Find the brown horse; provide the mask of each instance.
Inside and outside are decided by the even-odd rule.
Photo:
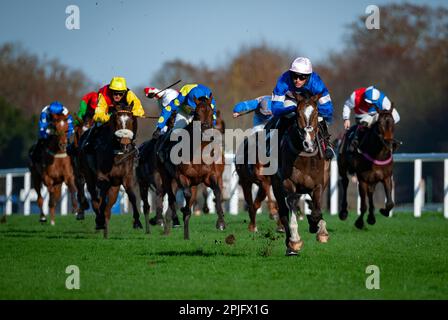
[[[310,233],[317,233],[317,240],[324,243],[328,241],[329,235],[321,211],[322,194],[329,181],[329,161],[324,159],[323,150],[323,140],[319,133],[317,101],[321,98],[319,95],[308,98],[294,95],[298,102],[295,117],[290,118],[292,122],[287,128],[281,140],[279,150],[279,169],[277,174],[271,176],[273,189],[279,208],[280,219],[285,229],[286,237],[285,241],[287,248],[286,255],[296,255],[303,245],[298,232],[296,213],[299,194],[309,194],[311,198],[311,215],[307,215]],[[290,225],[289,211],[293,212]]]
[[[168,190],[164,188],[162,177],[168,178],[162,166],[158,166],[157,152],[163,139],[150,139],[139,146],[139,157],[138,164],[136,168],[136,175],[139,186],[140,194],[143,205],[143,210],[145,218],[146,228],[146,233],[150,233],[150,224],[156,225],[157,224],[164,226],[163,209],[163,198],[165,194],[168,194],[170,207],[172,214],[172,219],[173,227],[181,226],[176,212],[176,208],[175,204],[176,200],[174,194]],[[149,219],[150,207],[148,200],[148,196],[149,188],[156,192],[156,217]],[[176,115],[175,111],[165,124],[168,128],[168,132],[173,128]]]
[[[222,117],[221,114],[220,110],[216,110],[216,123],[214,127],[216,129],[224,136],[226,127],[225,122]],[[202,192],[201,192],[203,200],[202,212],[207,215],[210,211],[207,201],[208,195],[208,189],[203,184],[202,186]],[[197,205],[198,203],[197,199],[199,186],[197,187],[192,188],[192,198],[195,199],[193,206],[194,207],[198,206]],[[200,209],[196,208],[194,213],[200,214]],[[221,190],[223,190],[223,186],[221,186]]]
[[[283,226],[279,218],[276,202],[271,195],[271,180],[270,176],[263,173],[264,165],[260,163],[257,152],[256,163],[253,165],[248,164],[249,157],[247,156],[250,149],[249,144],[252,140],[258,146],[259,140],[258,142],[259,137],[255,131],[253,138],[245,138],[237,153],[244,152],[244,164],[236,163],[236,171],[239,177],[239,184],[241,185],[246,203],[250,219],[250,222],[248,228],[250,232],[257,232],[256,219],[256,211],[260,208],[262,203],[267,197],[268,201],[267,203],[271,218],[277,221],[277,232],[284,232]],[[252,195],[252,184],[258,185],[258,189],[255,202]]]
[[[182,208],[184,224],[184,239],[189,239],[189,222],[191,215],[191,210],[194,200],[192,196],[192,188],[202,183],[213,190],[217,209],[218,219],[216,223],[216,228],[221,230],[225,229],[224,215],[222,207],[222,174],[224,170],[224,156],[221,149],[220,154],[215,154],[211,155],[214,159],[207,159],[203,157],[204,149],[210,144],[201,139],[202,135],[205,130],[213,128],[213,110],[211,105],[212,99],[212,95],[208,98],[204,97],[195,100],[196,105],[193,120],[184,130],[188,133],[191,141],[195,141],[194,132],[194,126],[200,121],[200,146],[199,150],[195,149],[194,143],[190,143],[190,157],[187,161],[176,165],[173,173],[169,179],[164,179],[164,186],[171,187],[174,194],[178,187],[182,189],[186,200],[186,206]],[[201,155],[199,163],[196,163],[194,155],[198,153]],[[167,172],[172,172],[169,166],[173,163],[164,163],[165,168],[167,168]],[[173,144],[169,144],[167,150],[170,154],[173,148]],[[219,163],[214,161],[215,157],[220,159]]]
[[[108,238],[109,228],[109,223],[111,215],[111,209],[117,199],[119,191],[121,185],[123,185],[131,203],[133,210],[133,228],[142,228],[136,201],[136,197],[133,190],[134,180],[134,159],[137,151],[133,147],[133,141],[135,138],[137,130],[137,119],[132,112],[132,105],[128,106],[117,106],[115,113],[112,114],[109,121],[97,129],[99,131],[94,142],[95,150],[91,151],[87,148],[82,148],[80,152],[80,162],[82,170],[86,179],[88,189],[92,199],[92,206],[96,214],[96,230],[104,229],[104,238]],[[96,190],[97,186],[99,190],[99,196]],[[83,135],[82,140],[87,135]]]
[[[376,222],[374,211],[373,194],[377,183],[380,182],[383,184],[387,200],[384,208],[379,209],[381,214],[388,217],[391,209],[395,206],[392,199],[393,159],[392,154],[395,142],[394,135],[394,120],[392,115],[393,103],[390,110],[380,110],[376,108],[378,115],[378,119],[363,135],[359,140],[359,146],[356,152],[350,153],[348,149],[350,142],[347,137],[349,132],[346,133],[340,148],[340,153],[338,159],[338,166],[343,188],[342,195],[341,208],[339,212],[339,219],[344,220],[348,217],[347,204],[347,189],[349,181],[347,174],[356,174],[359,183],[358,188],[361,204],[361,214],[355,222],[355,226],[361,230],[364,226],[363,216],[367,210],[366,195],[369,201],[369,212],[367,221],[371,226]]]
[[[62,114],[58,115],[52,114],[48,128],[50,131],[49,137],[44,146],[37,152],[41,152],[35,157],[41,160],[36,164],[30,157],[29,165],[34,189],[36,190],[38,196],[37,200],[40,211],[40,222],[46,222],[47,220],[43,211],[43,199],[41,193],[42,183],[46,186],[50,195],[49,205],[51,225],[55,225],[55,211],[56,205],[61,195],[61,187],[63,182],[67,185],[71,194],[71,198],[74,211],[77,211],[77,203],[75,197],[77,190],[75,183],[75,179],[71,160],[67,153],[67,148],[68,140],[67,136],[68,128],[68,115]],[[32,148],[34,150],[35,144]]]

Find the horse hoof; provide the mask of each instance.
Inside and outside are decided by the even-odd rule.
[[[85,218],[85,217],[84,213],[78,213],[76,216],[76,220],[84,220]]]
[[[303,240],[299,240],[301,241],[295,242],[289,241],[288,249],[289,248],[290,248],[294,251],[298,253],[303,247],[304,243]]]
[[[294,251],[294,250],[288,247],[286,250],[285,256],[296,256],[298,255],[298,251]]]
[[[313,234],[318,232],[318,225],[313,223],[314,224],[310,224],[309,227],[309,232]]]
[[[252,224],[249,224],[248,228],[249,232],[258,232],[257,226]]]
[[[51,221],[50,225],[51,223],[51,226],[55,226],[55,221]]]
[[[181,226],[182,225],[178,222],[180,221],[174,221],[173,219],[172,227],[175,228],[180,228]]]
[[[340,213],[339,211],[338,217],[339,215],[339,219],[343,221],[347,219],[348,215],[348,211],[341,211]]]
[[[369,215],[367,219],[367,223],[370,225],[374,225],[376,222],[376,220],[373,214],[371,215]]]
[[[389,217],[390,213],[390,211],[383,208],[382,208],[379,210],[382,215],[386,217]]]
[[[329,238],[329,235],[327,234],[320,234],[319,236],[319,233],[316,237],[318,242],[323,243],[327,243]]]
[[[46,221],[48,220],[44,217],[42,218],[41,219],[40,217],[39,222],[44,223],[48,222]]]
[[[204,214],[208,214],[210,211],[208,207],[204,207],[202,211],[203,211]]]
[[[142,229],[143,227],[140,221],[138,220],[136,221],[134,221],[133,226],[134,229]]]
[[[363,229],[364,225],[364,222],[363,221],[358,219],[358,220],[355,221],[355,224],[356,228],[361,229],[359,230]]]
[[[276,232],[281,233],[285,233],[285,231],[284,227],[277,227]]]
[[[217,223],[216,228],[221,231],[225,230],[225,224],[223,223]]]
[[[96,224],[95,230],[104,230],[105,229],[105,225],[103,224]]]

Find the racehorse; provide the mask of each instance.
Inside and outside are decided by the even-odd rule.
[[[381,182],[384,187],[386,198],[385,208],[380,209],[381,214],[388,217],[394,205],[392,198],[393,168],[393,152],[395,140],[394,137],[394,120],[392,115],[393,103],[390,110],[379,110],[379,108],[375,108],[378,114],[378,119],[359,139],[359,145],[355,153],[348,150],[350,142],[348,138],[350,131],[346,132],[342,141],[338,161],[338,167],[342,182],[342,196],[341,207],[339,213],[339,219],[344,220],[348,217],[347,204],[347,189],[349,181],[347,174],[356,174],[359,183],[358,188],[361,204],[360,208],[361,214],[356,220],[355,225],[358,229],[362,229],[364,226],[363,216],[367,210],[366,195],[369,201],[369,213],[366,221],[372,226],[376,222],[374,211],[373,194],[377,183]],[[355,126],[350,130],[355,130]]]
[[[168,194],[170,207],[172,214],[173,227],[181,226],[176,212],[175,202],[176,200],[174,194],[164,188],[162,176],[166,174],[162,167],[158,166],[157,157],[156,153],[160,146],[162,139],[150,139],[139,146],[139,157],[138,164],[136,168],[136,175],[139,186],[141,199],[143,202],[143,210],[145,218],[146,228],[146,233],[150,233],[150,224],[156,224],[163,225],[163,217],[162,213],[163,209],[163,198],[165,194]],[[150,206],[148,200],[148,193],[150,188],[156,192],[156,217],[149,219]],[[176,112],[173,113],[166,123],[169,132],[174,127],[174,121],[176,116]]]
[[[199,150],[194,150],[194,143],[190,143],[190,158],[187,162],[176,165],[173,172],[168,166],[172,166],[172,162],[163,164],[167,169],[171,178],[163,180],[166,187],[172,187],[173,194],[178,188],[182,188],[186,202],[186,206],[182,208],[184,225],[184,239],[189,239],[189,222],[191,215],[191,210],[194,200],[192,196],[192,188],[202,183],[213,190],[215,197],[215,201],[218,217],[216,224],[216,228],[221,230],[225,229],[224,213],[222,207],[222,174],[224,170],[224,156],[221,149],[219,155],[213,154],[213,159],[205,159],[203,153],[204,149],[209,144],[201,139]],[[204,131],[213,128],[213,110],[211,105],[212,99],[212,95],[208,98],[204,97],[195,100],[196,107],[194,112],[193,121],[184,128],[193,142],[194,138],[193,133],[194,123],[200,122],[200,130],[201,138]],[[193,156],[200,150],[201,158],[199,163],[195,163]],[[165,151],[168,155],[171,152],[173,144],[169,143]],[[213,161],[215,157],[220,161]]]
[[[134,176],[134,158],[137,150],[133,148],[133,141],[136,135],[137,129],[137,119],[132,112],[133,103],[130,105],[120,105],[115,108],[116,110],[111,116],[109,121],[98,128],[98,133],[92,142],[96,150],[90,151],[83,147],[80,152],[80,159],[81,169],[86,179],[87,185],[92,201],[92,206],[96,214],[96,230],[104,229],[104,238],[108,238],[110,217],[112,207],[116,201],[119,191],[121,185],[123,185],[133,209],[133,228],[142,228],[136,201],[136,197],[133,190]],[[96,190],[97,186],[99,190],[99,196]],[[85,135],[83,135],[81,140],[85,139]]]
[[[218,130],[223,136],[224,138],[225,131],[226,125],[225,127],[225,122],[222,117],[221,114],[220,110],[216,110],[216,125],[213,127]],[[202,212],[207,215],[210,211],[207,200],[208,196],[208,189],[204,186],[202,186],[202,192],[201,192],[203,200]],[[192,188],[192,198],[195,199],[195,203],[193,205],[194,208],[198,204],[197,199],[199,186],[197,187]],[[200,210],[198,207],[196,210],[195,208],[195,213],[200,214]],[[221,185],[221,190],[223,190],[222,187]]]
[[[242,188],[245,200],[247,204],[247,208],[249,215],[250,221],[248,228],[250,232],[257,232],[256,219],[256,211],[260,208],[262,203],[267,197],[268,201],[267,203],[271,218],[277,221],[277,232],[284,232],[284,229],[278,215],[278,209],[275,201],[271,195],[271,180],[270,176],[263,173],[263,164],[261,164],[258,158],[258,154],[257,152],[256,162],[251,168],[248,162],[249,158],[248,154],[250,149],[249,144],[251,140],[246,137],[238,150],[238,154],[244,152],[244,163],[235,163],[236,171],[239,177],[239,183]],[[252,195],[252,184],[258,185],[258,189],[255,202]],[[258,142],[259,136],[253,132],[255,145],[258,146],[259,140]]]
[[[324,243],[328,241],[329,235],[326,229],[326,222],[322,219],[321,206],[322,194],[328,183],[330,162],[323,157],[323,140],[319,134],[318,113],[317,102],[321,95],[304,98],[294,93],[297,103],[296,115],[292,118],[292,124],[287,128],[281,140],[279,150],[279,168],[277,174],[271,175],[273,189],[279,208],[280,219],[285,229],[286,255],[297,255],[304,244],[298,232],[296,213],[299,194],[309,194],[311,198],[310,207],[312,215],[307,215],[310,233],[317,233],[317,241]],[[291,225],[289,219],[289,211],[292,211]]]
[[[77,191],[71,159],[67,154],[67,148],[68,140],[67,136],[68,128],[68,115],[60,114],[61,115],[53,114],[52,113],[48,127],[49,132],[49,137],[44,146],[38,152],[37,158],[40,162],[34,162],[30,155],[29,162],[29,167],[34,188],[38,196],[37,200],[40,211],[40,222],[46,222],[47,220],[43,211],[43,199],[41,193],[42,183],[46,186],[50,195],[49,205],[51,225],[55,225],[55,213],[56,205],[61,195],[61,187],[63,182],[67,185],[71,194],[71,198],[74,212],[78,210],[75,198]],[[36,145],[33,145],[30,150],[31,155]]]
[[[78,121],[74,128],[74,139],[70,147],[71,150],[70,155],[72,159],[73,167],[75,174],[75,181],[78,192],[77,193],[77,198],[79,205],[79,207],[76,218],[78,220],[84,220],[84,211],[88,209],[89,205],[84,191],[85,179],[82,172],[80,168],[79,157],[80,139],[83,134],[94,125],[93,115],[90,111],[83,119],[79,118],[75,113],[75,117]]]

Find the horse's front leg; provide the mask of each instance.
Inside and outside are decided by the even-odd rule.
[[[77,213],[79,209],[78,208],[78,204],[77,199],[80,198],[76,195],[80,193],[76,187],[75,178],[73,174],[72,173],[68,179],[66,179],[65,183],[67,186],[69,190],[70,194],[74,213]],[[79,219],[77,220],[82,220],[84,217],[81,219],[77,217]],[[82,209],[82,211],[82,216],[84,213]],[[81,202],[80,205],[82,206]]]
[[[394,206],[394,202],[392,198],[393,178],[392,176],[389,176],[382,181],[384,187],[386,198],[386,204],[385,208],[381,208],[380,211],[381,214],[389,218],[390,212]]]
[[[210,187],[213,191],[215,196],[215,203],[217,211],[218,217],[216,224],[216,228],[220,230],[225,230],[226,226],[224,219],[224,214],[222,206],[222,190],[217,178],[215,176],[211,176],[213,177],[210,177]]]
[[[109,226],[111,215],[111,209],[115,203],[117,199],[119,193],[120,185],[116,186],[110,186],[110,187],[107,192],[107,203],[105,203],[103,212],[104,212],[105,219],[104,238],[108,239],[109,231]],[[100,206],[103,207],[103,205]]]
[[[139,217],[139,213],[137,205],[137,200],[135,194],[133,190],[133,180],[132,178],[127,178],[126,180],[125,178],[123,185],[128,196],[128,198],[132,206],[133,212],[133,228],[136,229],[142,229],[143,227],[140,221]],[[132,172],[130,176],[131,177],[132,177]]]
[[[373,225],[376,223],[375,214],[374,216],[375,209],[374,205],[373,196],[376,184],[372,184],[368,186],[367,193],[368,198],[369,202],[369,213],[367,219],[367,223],[371,225]]]
[[[312,195],[312,203],[313,203],[311,215],[310,216],[312,221],[317,223],[317,231],[316,238],[318,242],[324,243],[328,242],[329,234],[326,228],[326,223],[322,216],[321,205],[322,196],[323,190],[322,185],[320,185],[314,189]],[[311,224],[310,227],[311,229]]]
[[[58,184],[56,185],[50,186],[49,185],[48,190],[50,194],[49,204],[50,216],[51,225],[54,226],[55,224],[55,212],[57,203],[59,200],[61,196],[61,190],[62,184]]]
[[[42,181],[41,177],[40,176],[37,172],[34,171],[37,169],[32,169],[31,172],[33,187],[35,190],[37,194],[37,202],[39,207],[40,213],[39,222],[43,223],[47,221],[46,217],[43,211],[43,203],[44,201],[41,193]]]
[[[361,213],[360,215],[355,222],[355,226],[359,229],[361,229],[364,227],[364,223],[363,219],[364,215],[367,210],[366,198],[367,194],[368,186],[367,182],[359,180],[358,190],[359,192],[360,199],[361,205],[360,209]]]
[[[273,188],[273,192],[278,204],[280,221],[282,222],[285,231],[285,235],[286,255],[288,256],[297,255],[303,246],[303,241],[296,235],[292,236],[289,218],[290,211],[287,204],[286,199],[286,195],[284,191],[282,183],[278,177],[273,176],[271,179]],[[293,228],[297,226],[297,219],[295,219],[295,223],[291,224]]]
[[[339,216],[340,220],[346,220],[348,215],[348,211],[347,209],[348,205],[347,200],[347,192],[349,181],[347,174],[346,162],[342,161],[342,159],[338,161],[338,166],[339,174],[341,178],[342,188],[341,201],[341,205],[338,216]],[[341,155],[342,158],[345,155]]]
[[[96,230],[101,230],[101,229],[105,230],[105,234],[106,232],[106,224],[105,213],[106,199],[107,193],[110,187],[110,185],[108,181],[103,180],[99,180],[97,184],[98,184],[99,192],[99,197],[97,202],[98,204],[98,212],[96,216],[95,223],[96,221]]]
[[[143,203],[143,211],[145,219],[145,231],[148,235],[150,232],[150,227],[149,216],[150,206],[148,200],[148,194],[149,190],[148,185],[145,181],[139,180],[139,188],[141,200]]]
[[[184,238],[185,240],[189,240],[189,222],[191,215],[191,207],[193,200],[192,201],[192,196],[191,187],[188,186],[183,188],[183,191],[186,202],[186,205],[180,210],[183,212],[184,230]]]

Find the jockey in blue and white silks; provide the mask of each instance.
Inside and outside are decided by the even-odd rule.
[[[233,109],[233,116],[234,118],[238,117],[242,113],[254,110],[253,123],[253,132],[255,132],[263,129],[265,124],[272,118],[271,104],[272,104],[272,96],[260,96],[260,97],[250,100],[240,102],[235,105]]]
[[[50,133],[48,127],[51,118],[51,114],[61,114],[68,115],[67,121],[68,125],[67,138],[70,138],[74,132],[73,119],[67,108],[57,101],[55,101],[43,108],[40,116],[39,125],[39,139],[47,139]]]
[[[143,89],[146,96],[147,97],[156,99],[156,100],[161,111],[168,106],[171,101],[178,97],[179,93],[178,91],[170,88],[166,89],[162,91],[160,89],[153,87],[147,87]],[[165,125],[161,130],[162,133],[165,133],[168,129],[169,128]],[[166,120],[165,123],[166,125]]]
[[[318,107],[319,119],[321,130],[321,134],[325,141],[325,157],[330,160],[334,154],[329,140],[330,136],[328,132],[327,124],[331,123],[333,119],[333,104],[328,90],[318,74],[313,72],[311,62],[308,58],[302,57],[298,57],[292,63],[290,69],[282,74],[279,78],[272,94],[272,112],[274,116],[287,116],[296,110],[297,102],[293,93],[295,93],[310,97],[316,95],[322,95],[318,101]]]
[[[292,64],[290,69],[282,74],[278,80],[272,95],[272,113],[276,116],[283,115],[296,110],[296,104],[290,102],[295,99],[292,93],[295,92],[301,94],[308,94],[312,96],[320,94],[322,95],[318,102],[318,111],[320,116],[329,123],[332,123],[333,109],[333,105],[328,90],[318,74],[312,71],[312,66],[310,60],[299,56]]]
[[[159,118],[156,131],[153,134],[153,138],[158,138],[162,129],[164,128],[173,111],[177,111],[177,115],[174,124],[174,128],[184,128],[192,121],[194,112],[196,105],[194,99],[198,99],[202,97],[209,98],[213,95],[210,89],[204,85],[200,84],[187,84],[181,88],[177,97],[170,102],[167,106],[163,108]],[[213,97],[211,106],[213,110],[213,125],[216,125],[216,102]]]

